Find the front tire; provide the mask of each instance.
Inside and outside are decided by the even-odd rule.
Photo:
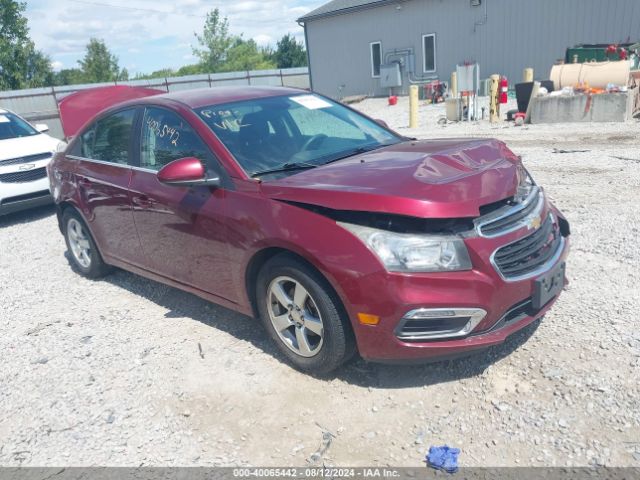
[[[319,374],[326,374],[337,368],[352,356],[355,351],[355,343],[352,331],[338,297],[328,283],[318,272],[291,256],[283,254],[270,259],[263,267],[258,275],[256,294],[258,310],[265,328],[280,350],[295,367],[303,371]]]
[[[64,236],[71,263],[74,269],[82,275],[88,278],[95,279],[105,276],[110,270],[109,266],[105,264],[91,235],[88,228],[78,212],[71,208],[67,208],[64,212],[62,218],[62,224],[64,228]]]

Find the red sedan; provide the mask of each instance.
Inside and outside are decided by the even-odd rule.
[[[107,109],[88,122],[48,167],[60,225],[74,269],[90,278],[102,277],[112,265],[193,293],[247,315],[258,316],[279,348],[297,369],[321,373],[333,370],[357,351],[364,359],[383,362],[422,361],[461,355],[495,345],[545,314],[563,290],[570,226],[510,150],[498,140],[415,140],[398,135],[383,124],[322,96],[289,88],[236,87],[186,91],[131,100]]]

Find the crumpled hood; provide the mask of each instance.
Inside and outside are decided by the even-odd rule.
[[[0,161],[10,159],[45,153],[55,152],[60,141],[45,134],[38,134],[38,135],[0,140]]]
[[[424,218],[449,218],[478,217],[480,207],[514,195],[519,181],[519,158],[500,141],[491,139],[443,139],[437,140],[405,142],[368,153],[359,155],[271,182],[264,182],[261,187],[264,194],[273,199],[310,204],[340,210],[380,212]]]

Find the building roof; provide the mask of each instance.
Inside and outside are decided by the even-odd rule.
[[[348,13],[389,3],[396,3],[400,0],[332,0],[325,4],[301,17],[296,21],[301,22],[305,22],[319,18]]]

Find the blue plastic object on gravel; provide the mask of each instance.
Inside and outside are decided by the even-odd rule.
[[[458,456],[460,453],[460,449],[455,448],[451,448],[445,445],[446,446],[436,447],[434,446],[430,447],[428,455],[426,457],[426,461],[428,466],[435,469],[444,471],[448,473],[455,473],[458,469]]]

